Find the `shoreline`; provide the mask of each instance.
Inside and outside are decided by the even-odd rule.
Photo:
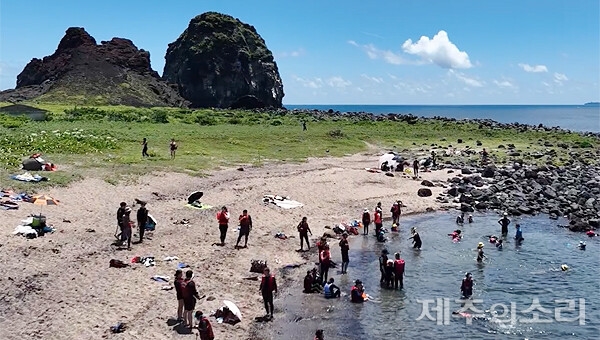
[[[176,304],[172,292],[160,290],[160,285],[149,280],[154,275],[171,276],[176,264],[162,261],[165,256],[176,256],[196,271],[199,292],[212,299],[199,302],[198,308],[207,313],[222,306],[222,300],[234,301],[244,314],[243,321],[235,326],[220,324],[210,317],[217,338],[247,338],[272,326],[254,323],[253,318],[263,314],[262,301],[258,293],[258,282],[243,279],[250,276],[260,276],[247,272],[251,259],[266,260],[279,279],[295,281],[301,279],[283,268],[287,265],[304,265],[314,261],[315,252],[299,253],[295,226],[302,216],[307,216],[313,233],[311,244],[326,230],[324,226],[357,219],[365,207],[372,211],[378,201],[382,201],[386,220],[392,202],[400,198],[407,207],[403,209],[403,216],[461,207],[460,197],[450,199],[446,192],[454,187],[472,191],[477,186],[463,180],[479,174],[462,174],[462,168],[478,169],[466,160],[456,160],[433,172],[421,172],[421,179],[415,180],[402,174],[391,177],[384,174],[366,172],[364,168],[377,166],[380,153],[374,149],[369,152],[338,158],[310,158],[304,163],[279,163],[246,168],[242,171],[232,168],[211,171],[207,177],[201,178],[178,173],[155,173],[140,177],[137,182],[115,186],[92,176],[63,188],[50,188],[47,193],[61,201],[61,205],[42,208],[50,223],[58,229],[55,233],[31,240],[7,234],[27,214],[40,212],[38,206],[21,202],[19,210],[5,212],[4,226],[7,232],[1,236],[0,271],[12,273],[10,278],[0,278],[0,284],[10,287],[5,295],[7,303],[0,317],[0,335],[8,339],[21,336],[20,329],[28,329],[28,336],[101,339],[110,325],[124,321],[131,327],[124,333],[123,339],[137,339],[145,333],[167,338],[177,331],[165,325],[165,319],[174,315]],[[110,245],[115,228],[114,213],[120,201],[132,202],[135,197],[146,201],[151,214],[159,221],[152,239],[133,247],[132,251],[120,251]],[[220,205],[227,205],[234,219],[243,209],[248,209],[256,227],[250,235],[249,248],[238,250],[232,249],[238,234],[232,222],[225,248],[211,245],[219,239],[214,215]],[[107,268],[111,257],[129,263],[132,256],[156,256],[157,266],[148,268],[135,264],[123,269]],[[266,194],[288,196],[303,203],[304,207],[287,210],[263,203],[261,197]],[[196,190],[205,191],[203,202],[214,206],[209,210],[195,210],[184,206],[188,193]],[[423,179],[434,183],[431,197],[419,197],[417,193]],[[41,323],[17,317],[25,308],[30,309]],[[273,237],[279,231],[293,238],[280,240]],[[184,218],[191,220],[185,225],[173,223]],[[409,157],[422,157],[429,152],[421,151]],[[460,182],[452,184],[453,178],[459,178]],[[10,318],[11,326],[4,325]]]

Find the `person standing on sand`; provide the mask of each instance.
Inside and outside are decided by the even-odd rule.
[[[265,317],[272,319],[274,310],[273,299],[273,294],[277,294],[277,286],[275,277],[271,276],[269,268],[265,268],[264,272],[259,289],[262,295],[264,301],[264,305],[266,313]]]
[[[120,206],[117,211],[117,221],[119,230],[120,232],[119,237],[122,241],[122,235],[124,227],[123,226],[123,217],[125,214],[125,210],[127,206],[127,204],[126,202],[122,202],[121,201]]]
[[[416,158],[413,163],[413,167],[414,177],[417,178],[418,178],[419,166],[419,162]]]
[[[323,251],[320,252],[320,275],[323,281],[323,282],[327,282],[328,278],[328,273],[331,263],[331,259],[330,248],[328,244],[325,244],[324,247]]]
[[[435,151],[432,150],[431,152],[432,166],[435,167],[437,166],[437,160]]]
[[[131,208],[127,206],[126,208],[125,206],[124,214],[122,220],[123,227],[121,235],[121,238],[122,246],[126,240],[127,242],[127,249],[129,250],[131,249],[132,227],[132,223],[130,218]]]
[[[149,157],[148,152],[147,154],[148,149],[148,145],[147,138],[143,138],[142,145],[143,149],[142,150],[142,157]]]
[[[221,241],[220,245],[223,246],[225,245],[225,241],[228,228],[228,224],[230,216],[226,207],[224,206],[223,206],[220,212],[217,213],[216,218],[218,220],[220,235],[220,241]]]
[[[362,215],[362,220],[364,231],[363,235],[368,235],[368,232],[369,226],[371,222],[371,217],[368,209],[366,208],[365,208]]]
[[[193,280],[194,275],[192,270],[188,270],[186,273],[186,278],[184,282],[183,296],[184,304],[184,327],[193,328],[193,312],[195,308],[197,302],[200,298],[197,290],[195,282]]]
[[[185,320],[183,320],[184,310],[184,305],[183,294],[184,284],[183,273],[181,269],[177,269],[175,273],[174,284],[178,303],[177,314],[177,322],[181,322]]]
[[[319,241],[318,240],[316,245],[318,250],[318,254],[319,266],[321,262],[320,253],[324,250],[326,245],[328,244],[327,240],[325,236],[322,236]]]
[[[307,222],[307,217],[303,217],[301,221],[297,227],[298,232],[299,232],[300,239],[300,243],[301,247],[299,251],[303,251],[303,243],[305,239],[308,248],[307,251],[310,250],[310,245],[308,237],[308,232],[312,237],[312,231],[311,231]]]
[[[349,262],[349,248],[348,235],[349,234],[345,233],[342,235],[342,239],[339,243],[339,244],[341,251],[342,263],[341,274],[347,274],[347,270]]]
[[[137,219],[139,230],[139,243],[143,242],[144,233],[145,229],[148,219],[148,211],[146,207],[146,202],[142,201],[140,201],[140,207],[137,212]]]
[[[236,244],[235,248],[239,248],[239,243],[243,235],[244,237],[245,235],[245,242],[243,248],[247,248],[247,244],[249,233],[252,228],[252,220],[250,215],[248,215],[248,211],[244,209],[242,215],[239,216],[239,221],[240,229],[238,238]]]
[[[502,227],[501,230],[502,236],[506,236],[508,233],[508,227],[511,222],[511,221],[508,217],[508,213],[505,212],[503,215],[503,218],[499,219],[498,222],[501,226]]]
[[[170,152],[170,156],[172,160],[175,159],[176,151],[178,147],[176,142],[174,138],[172,138],[169,145]]]

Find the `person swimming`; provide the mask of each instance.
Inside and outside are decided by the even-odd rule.
[[[496,235],[493,235],[489,236],[489,242],[493,244],[496,244],[498,240],[498,237]]]
[[[461,224],[461,226],[464,222],[464,218],[465,214],[466,213],[462,212],[461,215],[457,216],[456,221],[457,224]]]
[[[593,230],[590,230],[586,232],[586,235],[590,237],[598,236],[596,234]]]
[[[387,238],[385,236],[384,230],[380,229],[377,235],[377,241],[380,242],[386,242],[387,240]]]
[[[472,223],[474,222],[473,217],[473,215],[469,214],[468,219],[468,223]]]
[[[579,249],[581,250],[585,250],[586,248],[586,243],[584,241],[580,241],[579,244]]]
[[[451,234],[448,234],[448,236],[451,236],[453,241],[457,241],[461,239],[462,238],[461,231],[460,229],[456,229],[458,230],[454,230]]]
[[[504,240],[501,239],[497,240],[496,244],[495,244],[497,249],[500,250],[502,250],[503,246],[503,241]]]

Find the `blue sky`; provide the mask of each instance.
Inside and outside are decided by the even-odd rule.
[[[4,0],[0,2],[0,90],[14,87],[17,75],[29,60],[52,54],[69,26],[84,27],[99,42],[116,36],[130,39],[140,48],[150,51],[153,68],[162,74],[167,44],[175,40],[194,16],[210,10],[226,13],[254,26],[274,53],[284,84],[284,104],[576,104],[600,100],[600,5],[598,0],[559,1],[555,0],[506,0],[502,1],[460,0],[418,1],[398,0],[362,1],[356,0],[332,1],[226,1],[88,1],[72,0],[54,1]]]

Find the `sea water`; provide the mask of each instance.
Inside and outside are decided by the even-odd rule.
[[[289,109],[309,109],[330,110],[345,112],[367,112],[377,114],[386,114],[390,113],[403,114],[411,114],[421,117],[430,117],[439,116],[460,119],[491,119],[503,123],[518,123],[533,125],[543,124],[550,127],[558,126],[564,129],[583,132],[600,132],[600,107],[596,106],[572,105],[284,105]]]
[[[406,338],[487,339],[499,337],[506,339],[554,339],[561,338],[598,339],[600,332],[599,260],[600,238],[589,238],[584,234],[557,227],[557,223],[544,215],[513,220],[509,228],[509,233],[502,250],[496,249],[487,236],[501,233],[497,215],[475,215],[475,223],[460,226],[455,223],[456,213],[434,213],[401,218],[401,232],[386,234],[389,240],[383,244],[376,241],[375,236],[352,235],[348,275],[340,275],[339,269],[331,269],[330,274],[344,293],[341,299],[326,299],[318,294],[302,294],[300,283],[286,299],[274,302],[286,315],[275,323],[276,332],[275,339],[309,339],[316,329],[325,329],[326,339],[395,339]],[[390,258],[399,250],[406,263],[404,290],[394,290],[379,286],[378,256],[385,247],[390,253]],[[465,313],[481,316],[475,318],[455,316],[451,314],[463,307],[460,290],[461,281],[466,272],[471,272],[475,283],[471,310]],[[367,293],[375,299],[362,304],[350,304],[348,294],[355,279],[362,279]],[[423,242],[422,250],[414,250],[408,237],[413,226],[418,230]],[[514,223],[521,223],[524,240],[520,246],[514,243]],[[480,264],[476,262],[478,242],[483,242],[486,259]],[[461,228],[463,236],[462,241],[454,243],[447,234]],[[340,261],[339,248],[335,239],[330,241],[334,261]],[[587,246],[585,251],[578,249],[579,241],[585,241]],[[561,264],[569,265],[567,271],[561,271]]]

